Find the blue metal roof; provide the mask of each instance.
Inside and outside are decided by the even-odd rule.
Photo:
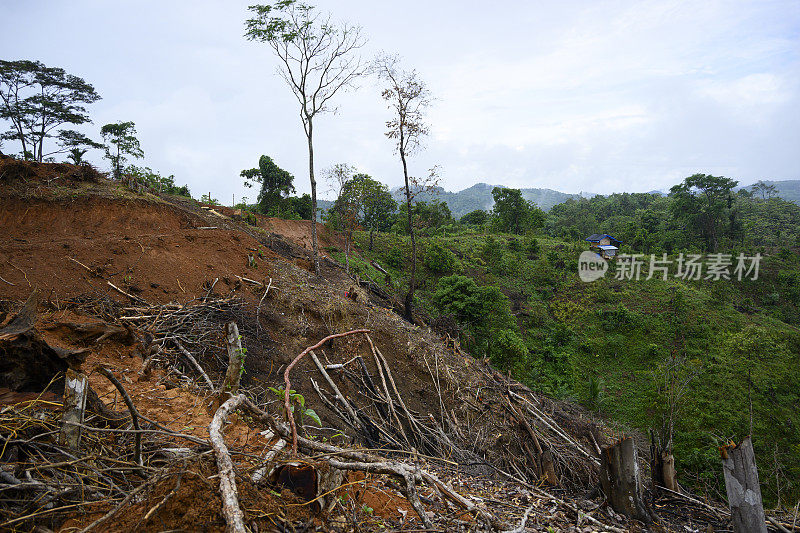
[[[610,235],[606,234],[593,234],[584,240],[591,242],[598,242],[603,239],[601,238],[607,237],[612,240],[619,243],[623,242],[619,240]]]

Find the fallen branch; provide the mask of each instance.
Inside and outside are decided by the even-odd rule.
[[[109,369],[101,366],[97,367],[98,372],[108,378],[120,393],[128,408],[132,421],[132,425],[136,431],[135,438],[135,443],[134,460],[137,465],[143,466],[141,455],[141,435],[139,423],[139,414],[126,390]]]
[[[253,284],[264,287],[264,285],[262,282],[258,282],[258,281],[247,278],[237,275],[235,275],[239,280]]]
[[[186,348],[182,345],[178,339],[172,339],[174,344],[185,357],[192,363],[195,368],[201,375],[206,383],[210,388],[213,392],[214,388],[213,383],[207,374],[198,362]]]
[[[291,408],[290,397],[291,382],[289,376],[291,371],[307,353],[318,348],[323,345],[328,341],[337,338],[360,333],[367,333],[371,330],[363,329],[349,331],[342,333],[330,335],[324,338],[314,345],[306,348],[289,364],[284,372],[284,382],[285,386],[284,395],[284,405],[286,414],[289,420],[291,430],[292,446],[293,455],[297,456],[297,447],[298,439],[296,426]]]
[[[113,517],[136,496],[161,478],[159,475],[158,477],[154,477],[142,484],[130,492],[115,508],[111,510],[102,517],[98,519],[81,530],[77,533],[87,533],[103,524]]]
[[[216,412],[209,427],[210,440],[216,456],[220,482],[220,491],[222,498],[222,512],[228,525],[227,531],[233,533],[246,533],[246,528],[243,521],[243,514],[239,505],[233,464],[222,434],[222,427],[225,423],[229,414],[243,403],[245,399],[244,395],[238,395],[230,398],[222,404]]]
[[[526,510],[518,526],[512,530],[506,530],[501,533],[523,533],[526,531],[525,527],[528,520],[530,514],[534,508],[534,506],[529,506]]]

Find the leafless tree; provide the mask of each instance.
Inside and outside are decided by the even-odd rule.
[[[339,24],[333,23],[329,15],[322,15],[311,6],[291,0],[281,0],[272,4],[249,6],[254,17],[247,20],[245,37],[249,40],[268,43],[280,61],[278,72],[293,92],[300,106],[300,115],[307,141],[312,203],[312,249],[315,272],[320,274],[316,224],[317,216],[316,182],[314,168],[313,121],[318,114],[328,111],[335,111],[330,102],[338,92],[352,87],[356,79],[366,73],[367,65],[363,63],[358,52],[365,42],[362,36],[360,27],[344,23]]]
[[[428,178],[424,180],[418,180],[409,176],[407,158],[420,148],[422,139],[429,134],[429,126],[425,123],[424,115],[431,102],[430,92],[415,71],[403,71],[398,68],[399,59],[394,56],[382,56],[375,61],[378,74],[387,86],[382,92],[382,96],[394,114],[393,118],[386,122],[387,129],[386,136],[395,143],[395,148],[400,157],[403,168],[409,233],[412,246],[411,272],[408,291],[405,298],[404,314],[406,319],[413,322],[413,298],[415,290],[417,254],[416,239],[413,222],[412,200],[415,194],[437,180],[437,168],[432,169]]]

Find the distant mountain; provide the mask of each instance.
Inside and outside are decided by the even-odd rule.
[[[800,204],[800,180],[787,180],[777,181],[763,180],[765,184],[772,185],[776,187],[779,197],[785,200],[794,202]],[[753,184],[741,187],[750,190]]]
[[[453,215],[457,219],[468,213],[478,209],[490,210],[494,203],[491,191],[496,186],[483,183],[479,183],[466,189],[456,192],[447,191],[440,187],[435,187],[431,191],[418,195],[415,200],[428,202],[432,200],[444,201],[450,209]],[[590,198],[595,195],[591,193],[569,194],[550,189],[529,188],[521,189],[523,197],[546,212],[555,205],[563,202],[570,198],[576,198],[583,197]],[[404,188],[399,187],[390,191],[397,202],[405,201]]]

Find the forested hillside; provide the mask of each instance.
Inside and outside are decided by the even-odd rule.
[[[434,326],[456,338],[476,357],[487,357],[534,389],[583,404],[608,420],[653,433],[664,445],[674,449],[680,483],[716,496],[724,496],[718,447],[752,433],[762,477],[762,490],[770,503],[795,500],[800,492],[800,415],[794,407],[800,403],[800,373],[800,206],[777,198],[763,199],[745,191],[733,192],[735,181],[697,174],[672,188],[671,195],[625,194],[570,200],[554,207],[543,220],[531,215],[536,208],[505,203],[480,217],[473,213],[461,223],[430,224],[430,220],[417,218],[420,272],[418,276],[417,305],[424,308]],[[400,223],[389,233],[377,233],[371,247],[368,233],[355,233],[361,258],[351,259],[351,268],[363,278],[394,289],[406,290],[411,244]],[[622,254],[641,254],[641,275],[635,277],[623,264],[624,256],[612,261],[605,277],[592,283],[581,282],[577,272],[579,254],[589,246],[583,239],[593,232],[608,233],[623,241]],[[706,267],[695,280],[678,274],[689,253],[698,255]],[[709,263],[716,255],[729,262],[726,276],[711,275]],[[749,268],[759,253],[759,272],[736,272],[739,256]],[[670,269],[649,277],[651,254]],[[516,229],[509,224],[516,218],[529,221]],[[371,259],[389,272],[386,276],[369,263]]]

